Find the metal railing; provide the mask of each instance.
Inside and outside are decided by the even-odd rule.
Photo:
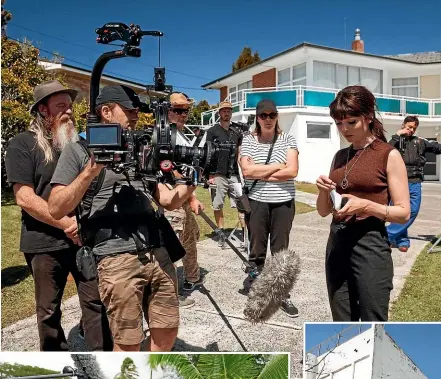
[[[239,99],[242,100],[233,102],[233,113],[250,111],[254,110],[257,104],[261,99],[266,98],[272,99],[276,104],[279,109],[299,109],[303,108],[324,109],[329,107],[329,105],[334,99],[339,90],[321,87],[307,86],[285,86],[281,87],[273,87],[246,89],[230,93],[226,100]],[[415,115],[425,118],[441,118],[441,99],[430,99],[391,95],[381,94],[374,94],[379,112],[383,115],[399,116],[408,115]],[[218,109],[212,109],[201,114],[201,119],[202,125],[212,125],[218,120]]]

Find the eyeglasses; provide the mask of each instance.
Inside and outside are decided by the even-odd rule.
[[[174,108],[170,110],[173,110],[171,111],[179,115],[186,114],[190,113],[189,112],[189,110],[187,109],[178,108]]]
[[[272,120],[276,119],[278,115],[278,113],[269,113],[271,114],[261,113],[263,114],[259,114],[258,116],[261,120],[265,120],[269,117]]]

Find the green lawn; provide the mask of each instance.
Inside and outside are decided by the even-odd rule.
[[[440,278],[441,268],[441,253],[426,253],[431,246],[430,243],[419,255],[407,279],[403,289],[398,299],[393,305],[391,310],[390,321],[439,321],[441,316],[441,282]]]
[[[33,282],[22,253],[19,252],[19,241],[21,224],[20,219],[20,208],[15,203],[11,195],[6,194],[6,196],[2,196],[2,202],[1,213],[2,219],[1,225],[2,241],[1,245],[2,261],[2,328],[35,313],[34,287]],[[226,200],[226,205],[224,210],[225,224],[225,228],[234,228],[238,221],[237,211],[229,206],[229,200]],[[198,198],[202,201],[205,207],[205,212],[214,220],[209,191],[202,188],[198,188],[196,194]],[[201,217],[196,217],[201,231],[201,240],[208,238],[212,235],[212,230],[208,225]],[[77,292],[73,282],[69,281],[64,294],[64,299],[71,297]],[[308,212],[315,209],[303,203],[296,203],[296,214]]]
[[[318,192],[319,192],[317,187],[316,184],[310,183],[300,182],[296,182],[295,185],[296,185],[296,189],[303,192],[306,192],[314,194],[318,194]]]

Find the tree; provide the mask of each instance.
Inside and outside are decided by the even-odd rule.
[[[137,379],[139,375],[137,371],[137,368],[134,362],[131,358],[127,357],[122,363],[121,368],[121,372],[116,375],[115,375],[114,379]]]
[[[187,124],[192,125],[201,125],[201,114],[206,111],[217,108],[219,104],[211,105],[205,100],[202,100],[196,105],[191,108],[188,119]]]
[[[40,375],[58,374],[59,372],[54,371],[34,366],[23,365],[19,364],[0,363],[0,378],[17,377],[27,376]]]
[[[273,355],[270,359],[266,359],[266,364],[262,366],[262,355],[244,354],[194,354],[190,355],[182,354],[173,355],[167,354],[157,354],[149,356],[149,364],[153,369],[158,367],[165,368],[173,368],[179,376],[185,379],[219,378],[232,379],[288,379],[288,366],[289,362],[287,354]]]
[[[258,52],[256,51],[253,55],[251,48],[247,46],[245,46],[236,61],[232,66],[232,72],[235,72],[241,69],[261,61],[261,59]]]
[[[1,48],[2,55],[1,64],[1,74],[2,78],[1,89],[2,100],[1,109],[2,139],[6,141],[27,128],[31,119],[29,112],[29,108],[33,102],[33,91],[35,86],[47,80],[53,79],[53,75],[49,74],[43,67],[38,64],[39,51],[28,41],[21,43],[9,40],[3,40]]]

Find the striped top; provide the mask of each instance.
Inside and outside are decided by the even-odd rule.
[[[270,203],[279,203],[289,201],[295,198],[295,186],[293,178],[286,181],[274,182],[270,182],[259,180],[249,194],[249,198],[258,201]],[[244,136],[241,148],[241,157],[248,156],[252,158],[255,164],[265,164],[267,159],[271,143],[261,143],[257,141],[257,136],[249,134]],[[277,163],[286,163],[288,149],[293,149],[297,150],[297,145],[294,136],[282,132],[277,139],[268,164]],[[245,179],[245,185],[250,188],[255,179]]]

